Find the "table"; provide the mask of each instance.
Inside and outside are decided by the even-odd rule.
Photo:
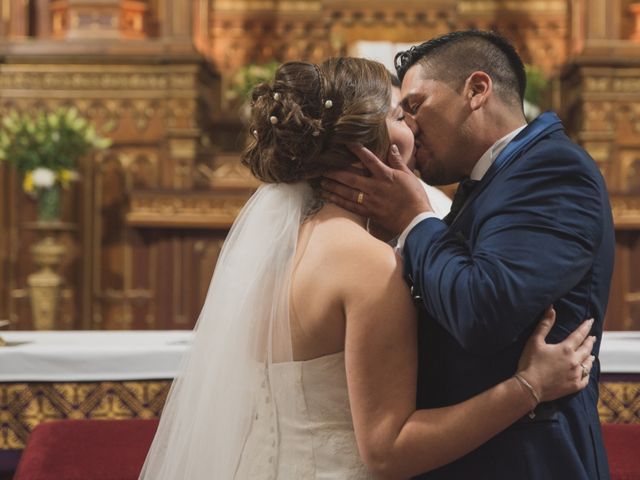
[[[598,407],[600,418],[603,423],[640,424],[640,332],[635,331],[625,332],[617,332],[609,331],[604,332],[600,354],[602,372],[600,384],[600,394]]]
[[[174,377],[180,365],[180,360],[188,347],[193,332],[185,330],[171,331],[21,331],[3,332],[2,337],[8,345],[0,349],[0,383],[15,382],[65,382],[170,379]]]
[[[14,331],[1,334],[9,346],[0,348],[0,450],[22,450],[32,428],[40,423],[55,419],[105,419],[158,418],[173,378],[179,369],[181,359],[188,350],[192,331],[78,331],[50,332]],[[601,398],[599,412],[603,423],[640,423],[640,332],[605,332],[600,355],[602,366]]]
[[[180,361],[188,347],[192,331],[14,331],[1,333],[8,346],[0,347],[0,451],[21,451],[31,431],[40,423],[56,419],[103,419],[158,418],[161,412],[173,378],[180,367]]]

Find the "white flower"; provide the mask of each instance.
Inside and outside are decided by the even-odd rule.
[[[53,171],[47,168],[40,167],[33,170],[32,175],[33,183],[36,188],[51,188],[55,183],[56,177]]]
[[[540,115],[541,111],[540,107],[527,101],[528,100],[524,100],[524,110],[525,118],[530,122],[532,121]]]

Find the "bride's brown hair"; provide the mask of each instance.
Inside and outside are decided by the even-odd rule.
[[[380,63],[360,58],[341,57],[327,60],[320,65],[302,62],[287,62],[278,68],[272,85],[264,83],[257,86],[252,93],[252,106],[249,130],[252,136],[252,142],[242,154],[242,161],[260,181],[272,183],[289,183],[317,178],[331,168],[344,168],[357,160],[348,149],[346,145],[360,143],[379,155],[390,147],[385,119],[390,107],[391,97],[391,78],[386,68]]]

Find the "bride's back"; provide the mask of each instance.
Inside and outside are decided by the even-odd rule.
[[[363,219],[332,204],[327,204],[316,214],[302,225],[292,273],[290,322],[294,360],[308,360],[343,351],[345,339],[345,320],[344,303],[346,290],[351,290],[355,281],[365,292],[367,283],[375,280],[359,274],[361,262],[367,262],[369,255],[384,255],[390,258],[394,256],[391,247],[376,239],[367,232]],[[361,302],[366,302],[368,298],[364,295]]]

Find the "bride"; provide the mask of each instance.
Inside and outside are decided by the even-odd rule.
[[[226,238],[193,339],[191,350],[174,382],[140,478],[152,480],[203,479],[333,479],[406,478],[439,467],[468,453],[534,409],[538,402],[549,401],[585,388],[580,362],[590,369],[592,341],[587,321],[559,345],[547,345],[544,340],[555,318],[550,308],[528,342],[518,365],[513,366],[514,375],[491,389],[460,404],[431,410],[416,410],[416,312],[402,274],[401,261],[389,246],[368,233],[367,220],[318,199],[317,179],[329,168],[347,168],[354,161],[346,145],[358,142],[381,154],[396,145],[408,163],[413,155],[413,134],[404,122],[400,107],[392,108],[390,75],[381,64],[363,59],[339,58],[316,65],[294,61],[279,67],[273,85],[262,84],[253,91],[251,132],[253,139],[242,160],[263,184],[248,202]]]

